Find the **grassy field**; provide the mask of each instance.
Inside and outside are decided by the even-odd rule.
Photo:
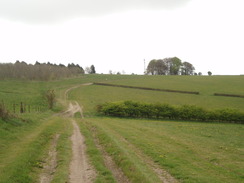
[[[221,93],[244,94],[244,76],[218,76],[208,77],[204,76],[200,77],[198,76],[116,76],[112,76],[110,80],[106,78],[110,76],[101,76],[107,79],[106,82],[116,84],[120,84],[132,86],[140,86],[165,89],[183,90],[190,91],[199,91],[201,95],[195,95],[176,93],[153,91],[135,89],[121,88],[106,86],[94,85],[81,87],[72,92],[70,97],[79,101],[85,105],[85,113],[93,113],[97,104],[114,101],[128,100],[141,101],[151,103],[166,103],[174,105],[194,105],[202,107],[206,109],[217,109],[230,108],[244,112],[244,105],[243,98],[227,97],[221,97],[212,95],[216,92]]]
[[[121,79],[114,81],[108,81],[109,83],[126,85],[135,86],[141,86],[155,88],[168,89],[192,91],[198,91],[203,95],[211,95],[214,93],[225,93],[244,94],[244,76],[188,76],[132,76],[128,76]]]
[[[244,174],[242,170],[244,169],[243,160],[243,140],[244,136],[243,132],[244,128],[242,125],[226,124],[217,124],[186,122],[176,122],[139,120],[108,118],[90,118],[85,120],[85,125],[95,126],[102,135],[99,137],[110,154],[116,159],[118,155],[125,156],[123,160],[119,159],[117,163],[123,166],[123,161],[128,161],[133,164],[129,166],[135,167],[135,171],[132,176],[128,171],[127,176],[138,181],[145,180],[144,182],[159,182],[154,174],[150,169],[145,162],[146,157],[150,159],[171,173],[174,177],[183,182],[242,182]],[[117,154],[115,150],[111,151],[114,147],[118,152]],[[105,136],[110,140],[104,140]]]
[[[18,114],[22,121],[18,118],[5,122],[0,119],[0,182],[6,183],[11,182],[36,182],[42,169],[42,164],[46,157],[51,141],[56,134],[61,134],[57,144],[58,156],[58,164],[53,181],[58,183],[68,181],[68,168],[71,157],[71,145],[70,138],[72,131],[72,126],[69,120],[53,114],[65,108],[65,91],[69,88],[80,85],[68,93],[68,100],[77,102],[83,106],[85,119],[76,118],[82,133],[86,137],[87,151],[90,159],[97,171],[97,177],[95,182],[117,182],[105,164],[103,154],[97,147],[98,142],[132,182],[161,182],[153,167],[166,170],[174,177],[181,182],[243,182],[244,156],[244,129],[243,125],[234,124],[205,123],[181,121],[160,121],[140,119],[123,119],[98,116],[95,109],[97,105],[107,102],[127,100],[141,101],[151,103],[166,103],[174,105],[182,105],[187,104],[200,106],[207,109],[215,109],[230,108],[244,112],[244,98],[220,97],[212,95],[216,93],[223,93],[244,95],[244,76],[160,76],[86,75],[80,77],[47,82],[6,80],[0,82],[0,101],[4,101],[5,105],[11,110],[13,103],[25,102],[33,106],[41,105],[46,110],[42,112],[30,111],[32,113]],[[199,91],[201,95],[194,95],[143,90],[92,85],[87,86],[83,83],[100,82],[133,86],[192,91]],[[58,100],[54,111],[49,111],[42,95],[47,89],[54,89]]]
[[[243,140],[243,125],[222,124],[214,123],[203,123],[167,121],[159,122],[161,121],[139,120],[93,117],[95,113],[95,108],[97,104],[113,101],[129,100],[149,102],[150,103],[167,103],[175,105],[182,105],[187,104],[200,106],[207,109],[216,109],[229,108],[244,111],[244,104],[242,98],[220,97],[213,96],[213,92],[218,92],[239,94],[243,94],[244,81],[242,76],[230,77],[226,76],[202,77],[177,77],[172,76],[168,77],[150,76],[126,76],[121,79],[106,80],[106,82],[125,85],[136,86],[143,86],[157,88],[195,91],[199,91],[201,95],[195,95],[161,92],[93,85],[89,86],[83,86],[71,92],[70,99],[79,101],[84,107],[85,114],[88,118],[85,124],[95,126],[103,134],[113,140],[109,143],[114,143],[113,151],[117,148],[126,161],[132,162],[132,166],[139,172],[135,176],[146,182],[159,182],[151,177],[157,177],[144,172],[151,172],[142,166],[143,162],[138,158],[135,162],[136,157],[133,153],[135,149],[159,164],[162,168],[166,169],[179,180],[183,182],[243,182],[243,153],[244,147]],[[133,177],[130,178],[136,182],[141,182]],[[129,165],[121,165],[120,160],[118,163],[121,167]],[[126,139],[129,142],[125,143],[122,139]],[[134,146],[134,150],[132,149],[130,144]],[[133,158],[127,159],[130,155]],[[114,157],[116,161],[117,154]]]
[[[55,134],[60,134],[60,138],[58,143],[59,151],[59,159],[67,163],[61,163],[57,171],[57,180],[61,177],[68,179],[67,164],[70,159],[70,145],[69,138],[71,134],[71,125],[65,120],[61,118],[57,117],[47,117],[51,114],[47,114],[43,115],[35,115],[35,119],[33,116],[28,116],[29,122],[22,122],[15,120],[15,122],[6,122],[0,121],[0,148],[0,183],[35,182],[39,179],[38,175],[39,175],[48,152],[48,148],[50,144],[51,139],[53,139]],[[61,147],[66,146],[66,149]]]
[[[0,119],[0,183],[14,183],[19,182],[21,183],[38,182],[39,176],[46,158],[48,155],[48,151],[50,143],[56,134],[60,135],[57,146],[58,152],[58,157],[59,165],[55,174],[53,181],[58,183],[68,179],[69,174],[67,171],[71,155],[71,148],[70,150],[71,143],[69,139],[72,132],[72,126],[67,120],[57,116],[53,116],[54,112],[47,110],[47,105],[42,96],[43,92],[49,89],[55,89],[58,96],[61,89],[66,86],[61,84],[62,81],[52,82],[20,81],[5,80],[0,82],[0,101],[3,101],[6,107],[12,112],[12,104],[17,103],[24,102],[33,106],[42,106],[44,110],[42,112],[33,110],[29,114],[29,111],[21,115],[16,109],[16,114],[18,117],[4,121]],[[74,84],[71,82],[79,83],[74,79],[71,81],[63,81],[68,86]]]

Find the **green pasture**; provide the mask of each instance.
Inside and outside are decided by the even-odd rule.
[[[43,98],[43,94],[48,90],[52,89],[56,92],[57,99],[63,100],[65,96],[64,95],[65,90],[71,87],[80,85],[86,83],[98,82],[102,82],[107,81],[108,75],[83,75],[73,78],[69,78],[52,81],[44,82],[46,81],[37,81],[15,80],[0,80],[0,102],[4,102],[5,106],[11,111],[13,111],[13,104],[20,105],[20,101],[27,105],[31,105],[32,109],[37,106],[40,106],[45,109],[46,105],[47,106]],[[113,81],[118,79],[117,75],[116,77],[111,76],[109,80]],[[60,103],[57,104],[60,105]]]
[[[48,151],[51,141],[56,134],[61,134],[57,144],[58,150],[58,167],[56,173],[54,177],[54,182],[60,182],[60,180],[68,180],[68,175],[67,171],[70,159],[71,151],[70,147],[71,143],[69,139],[72,131],[72,127],[70,123],[66,120],[59,117],[50,117],[50,113],[35,115],[24,116],[29,119],[26,121],[21,121],[18,119],[14,119],[10,121],[5,122],[0,120],[0,183],[17,183],[15,182],[27,183],[38,182],[39,176],[46,158],[48,155]]]
[[[0,182],[8,183],[13,182],[34,182],[38,180],[38,176],[42,169],[42,164],[46,157],[50,143],[55,134],[61,134],[57,144],[58,156],[58,164],[53,181],[58,183],[68,181],[68,169],[71,156],[71,146],[70,137],[72,133],[72,126],[69,119],[59,117],[55,113],[65,109],[65,105],[70,101],[78,101],[83,107],[85,119],[76,119],[81,128],[81,132],[86,138],[87,152],[97,172],[96,182],[116,182],[109,170],[105,167],[102,155],[94,143],[96,139],[113,158],[116,163],[132,182],[159,182],[158,178],[149,166],[142,159],[150,159],[159,166],[171,173],[174,177],[183,182],[243,182],[243,159],[244,151],[243,136],[244,132],[243,125],[235,124],[202,123],[198,122],[157,121],[141,119],[130,119],[108,118],[96,115],[96,105],[108,102],[130,100],[151,103],[167,103],[173,105],[196,105],[208,109],[217,109],[230,108],[244,112],[244,98],[224,97],[217,97],[212,93],[223,93],[244,95],[244,76],[148,76],[126,75],[82,75],[78,77],[46,82],[37,81],[5,80],[0,80],[0,101],[4,103],[11,112],[13,103],[24,102],[33,106],[41,105],[46,109],[42,112],[34,112],[19,114],[16,118],[6,121],[0,120]],[[124,85],[165,89],[193,91],[199,91],[201,95],[195,95],[113,87],[93,85],[86,86],[81,84],[99,82]],[[43,93],[50,89],[54,89],[57,97],[56,108],[52,111],[48,111],[46,102],[43,98]],[[65,101],[65,90],[75,86],[79,86],[68,93],[68,102]]]
[[[237,94],[244,95],[244,76],[155,76],[142,75],[138,76],[126,76],[122,78],[124,79],[120,79],[113,81],[106,81],[113,84],[117,84],[133,86],[138,86],[155,88],[164,89],[181,90],[190,91],[199,91],[201,95],[205,95],[209,96],[214,94],[212,93],[224,93]]]
[[[218,90],[214,89],[216,84],[210,84],[206,81],[200,85],[198,87],[192,84],[192,80],[201,80],[206,78],[204,77],[192,76],[187,78],[190,80],[185,80],[184,84],[181,84],[182,87],[178,87],[180,86],[170,88],[169,84],[165,88],[170,89],[184,90],[191,91],[199,91],[200,95],[185,94],[179,93],[175,93],[145,90],[137,89],[123,88],[97,85],[83,86],[75,90],[70,93],[70,99],[74,100],[78,100],[84,107],[84,113],[94,113],[95,108],[98,104],[102,104],[106,102],[122,101],[127,100],[132,100],[141,102],[152,103],[165,103],[173,105],[195,105],[207,109],[220,109],[227,108],[234,109],[239,111],[244,112],[244,98],[214,96],[213,93],[216,92],[228,92],[224,91],[225,87],[223,87]],[[131,80],[129,79],[125,79],[121,76],[123,79],[111,82],[112,83],[128,85],[132,86],[136,86],[160,88],[164,88],[163,81],[169,83],[172,78],[171,76],[167,81],[168,76],[158,78],[158,76],[155,76],[156,80],[155,82],[153,76],[131,76]],[[237,84],[238,82],[237,88],[239,87],[238,93],[234,87],[232,91],[231,88],[226,88],[230,91],[227,93],[243,94],[244,88],[244,76],[243,81],[239,79],[242,76],[239,76]],[[179,76],[174,78],[175,82],[177,82],[177,78],[181,79]],[[149,85],[150,81],[150,78],[154,84]],[[138,78],[138,82],[134,78]],[[139,79],[143,77],[147,79]],[[222,83],[224,83],[224,76]]]
[[[244,164],[243,160],[244,146],[243,140],[244,136],[244,129],[243,125],[229,124],[217,124],[190,122],[174,122],[146,120],[120,119],[116,118],[87,118],[83,124],[88,127],[91,126],[93,127],[90,133],[94,133],[95,129],[101,134],[97,136],[108,152],[114,159],[119,166],[123,169],[127,176],[136,182],[159,182],[155,174],[144,161],[145,157],[148,157],[161,167],[169,172],[181,182],[190,182],[194,183],[213,182],[219,183],[226,182],[243,182],[244,174],[243,175]],[[129,169],[133,168],[133,175],[131,175]]]
[[[140,101],[151,103],[167,103],[175,105],[185,105],[183,104],[196,105],[208,109],[218,109],[229,108],[244,111],[244,107],[243,98],[221,97],[217,97],[212,94],[216,92],[236,94],[243,94],[244,81],[242,76],[215,76],[211,77],[201,76],[187,76],[182,78],[179,76],[114,76],[113,80],[107,79],[105,82],[124,85],[167,89],[171,89],[193,91],[199,91],[201,95],[195,95],[154,91],[93,85],[87,86],[82,86],[72,91],[69,96],[71,100],[77,100],[83,107],[86,118],[84,124],[92,129],[89,133],[94,133],[94,128],[97,128],[98,133],[97,137],[117,163],[131,180],[138,183],[142,180],[148,180],[144,182],[158,182],[156,175],[143,163],[142,158],[138,158],[133,151],[136,149],[159,165],[164,169],[168,170],[173,176],[183,182],[243,182],[243,161],[244,145],[242,141],[243,137],[243,125],[209,123],[179,122],[173,121],[169,122],[165,121],[136,120],[126,119],[94,117],[96,105],[107,102],[127,100]],[[127,170],[131,168],[136,170],[135,177]],[[126,143],[121,139],[125,139],[129,142]],[[131,143],[135,147],[131,150]],[[121,161],[127,162],[124,165]],[[118,154],[121,159],[117,159]]]
[[[86,111],[90,112],[97,104],[108,101],[128,100],[132,100],[149,102],[168,103],[174,105],[185,105],[183,104],[195,105],[209,109],[227,108],[231,108],[244,111],[244,105],[243,98],[213,96],[214,93],[220,93],[244,95],[244,76],[157,76],[123,75],[104,75],[85,75],[78,77],[46,82],[36,81],[8,80],[0,81],[0,101],[3,101],[11,111],[13,107],[13,104],[23,102],[32,106],[38,105],[42,106],[46,105],[43,99],[43,93],[49,89],[54,89],[58,98],[64,99],[64,91],[70,87],[86,83],[100,82],[132,86],[147,87],[163,89],[181,90],[188,91],[196,91],[200,92],[200,95],[195,95],[153,91],[145,91],[137,89],[117,88],[105,86],[85,86],[75,90],[75,94],[71,94],[71,99],[77,96],[78,100],[82,98],[82,104],[86,105]]]

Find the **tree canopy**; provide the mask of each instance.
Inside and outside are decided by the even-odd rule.
[[[91,74],[95,74],[96,73],[95,68],[95,66],[93,65],[91,65],[90,70],[91,70]]]
[[[171,58],[157,59],[159,60],[154,59],[150,61],[147,67],[147,74],[156,75],[193,75],[194,73],[195,68],[194,67],[191,63],[187,62],[182,62],[179,58],[175,57],[169,57]]]

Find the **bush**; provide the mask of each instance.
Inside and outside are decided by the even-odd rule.
[[[216,119],[217,117],[219,121],[237,122],[242,123],[243,123],[244,119],[244,115],[241,113],[237,111],[230,109],[224,109],[220,110],[216,110],[215,113],[216,117],[217,115]]]
[[[110,116],[125,117],[147,118],[154,119],[171,119],[180,120],[203,121],[212,121],[225,122],[244,123],[244,113],[239,112],[235,110],[229,109],[225,109],[210,111],[208,111],[200,107],[189,105],[185,105],[177,107],[166,104],[150,104],[131,101],[125,101],[123,102],[118,102],[108,103],[101,105],[97,106],[97,111],[102,114]]]
[[[177,108],[177,112],[178,116],[179,119],[188,120],[196,120],[203,121],[207,120],[206,113],[207,115],[207,111],[206,111],[203,109],[199,107],[195,106],[188,105],[184,105],[182,106]]]
[[[7,109],[5,107],[4,103],[0,103],[0,117],[2,120],[6,120],[10,118],[11,116]]]
[[[53,109],[56,99],[56,98],[54,90],[50,90],[46,91],[46,93],[44,95],[45,98],[48,104],[49,109]]]
[[[119,102],[115,102],[117,103],[107,103],[103,105],[100,107],[101,113],[106,114],[104,115],[115,116],[120,116],[118,117],[126,116],[126,107],[123,103]]]
[[[166,119],[172,119],[176,118],[176,111],[174,107],[169,105],[170,104],[155,104],[153,107],[155,108],[156,116],[157,119],[161,118]]]

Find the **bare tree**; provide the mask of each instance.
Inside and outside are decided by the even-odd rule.
[[[56,99],[54,90],[48,90],[45,94],[46,101],[47,101],[49,109],[53,109]]]
[[[67,67],[61,64],[60,65],[52,64],[49,61],[48,64],[44,64],[46,63],[40,64],[37,60],[34,65],[28,64],[23,61],[21,62],[17,60],[14,65],[10,63],[6,64],[0,64],[0,79],[13,78],[23,79],[34,80],[45,80],[45,81],[74,76],[81,74],[85,74],[83,68],[78,65],[72,64],[74,63],[71,64]]]

